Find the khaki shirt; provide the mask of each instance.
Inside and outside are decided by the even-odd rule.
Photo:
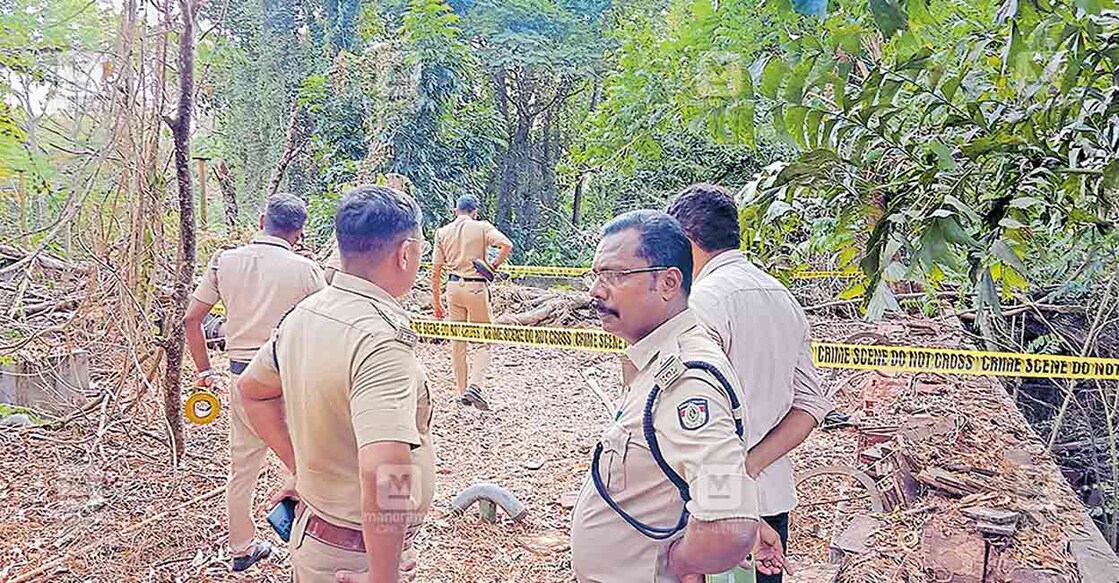
[[[433,266],[447,265],[451,273],[464,277],[478,277],[478,273],[471,262],[476,259],[487,260],[487,251],[489,247],[501,245],[511,245],[510,240],[489,222],[471,219],[468,215],[459,215],[454,221],[437,230],[433,255]]]
[[[285,313],[305,297],[325,287],[322,271],[315,263],[293,252],[290,244],[283,239],[259,233],[249,244],[215,254],[202,276],[202,280],[192,295],[197,301],[212,305],[222,300],[226,310],[224,329],[229,359],[248,362],[268,338]]]
[[[693,286],[689,304],[697,317],[717,335],[725,353],[735,369],[739,383],[745,392],[744,401],[750,404],[747,413],[747,447],[754,447],[794,408],[808,412],[819,424],[832,407],[832,396],[820,386],[811,357],[809,340],[810,328],[802,309],[790,292],[778,281],[751,263],[743,253],[729,250],[712,258],[699,274]],[[787,455],[777,460],[758,476],[759,508],[762,516],[772,516],[791,510],[797,503],[792,463]]]
[[[707,362],[721,371],[741,400],[741,393],[728,361],[705,328],[687,310],[666,322],[625,352],[639,372],[623,390],[616,417],[601,437],[603,452],[598,470],[608,494],[631,516],[651,527],[675,526],[683,508],[679,492],[653,459],[643,432],[642,421],[647,398],[655,383],[662,387],[654,409],[653,423],[664,460],[688,483],[692,499],[686,504],[692,520],[709,521],[737,518],[758,518],[756,484],[745,472],[746,448],[735,432],[735,419],[740,417],[712,374],[691,369],[681,375],[657,373],[672,360]],[[668,541],[652,540],[636,530],[606,504],[588,475],[574,509],[572,532],[573,567],[578,579],[585,582],[636,583],[676,581],[666,570]]]
[[[412,462],[418,471],[418,483],[412,482],[411,499],[406,501],[417,523],[431,505],[434,471],[429,429],[432,413],[425,372],[414,352],[416,337],[411,330],[408,312],[393,298],[370,281],[339,271],[328,288],[298,304],[252,361],[246,374],[282,385],[287,423],[295,454],[297,492],[315,514],[334,524],[361,529],[361,482],[357,452],[364,445],[386,441],[407,443],[412,446]]]
[[[336,239],[331,249],[331,252],[327,258],[324,267],[326,273],[342,271],[340,256],[340,251]]]

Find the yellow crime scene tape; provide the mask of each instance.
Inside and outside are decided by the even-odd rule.
[[[812,342],[813,362],[819,367],[906,372],[931,372],[943,374],[1039,378],[1119,380],[1119,359],[966,350],[896,346],[854,345],[822,342]]]
[[[1119,359],[1114,359],[898,346],[859,345],[812,341],[813,364],[821,368],[858,369],[903,372],[929,372],[942,374],[1015,377],[1119,380]],[[411,327],[418,335],[425,338],[491,343],[515,344],[616,353],[623,352],[626,346],[622,339],[599,329],[550,328],[426,320],[414,320]]]
[[[498,271],[514,277],[531,276],[577,277],[584,275],[589,271],[589,267],[538,266],[520,265],[502,265]],[[420,264],[422,268],[430,269],[432,265],[429,261]]]
[[[528,265],[502,265],[498,271],[514,277],[533,276],[572,277],[580,277],[590,272],[590,267],[544,266]],[[795,272],[789,277],[803,280],[836,278],[841,279],[849,279],[861,277],[862,273],[856,272],[834,270],[826,271],[801,271]],[[427,262],[421,264],[422,268],[430,269],[432,264]]]
[[[584,329],[533,327],[493,324],[485,324],[416,319],[412,321],[412,328],[419,336],[427,338],[489,343],[515,344],[574,349],[602,352],[623,352],[626,346],[625,340],[599,329]]]
[[[851,279],[858,278],[862,276],[861,272],[839,271],[802,271],[794,272],[790,277],[793,279],[807,280],[818,279],[829,279],[833,278],[842,279]]]

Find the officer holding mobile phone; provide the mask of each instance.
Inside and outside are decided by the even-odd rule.
[[[231,372],[234,382],[285,313],[301,300],[325,286],[322,272],[316,263],[294,252],[293,247],[299,242],[307,215],[305,203],[292,195],[279,194],[268,199],[260,221],[262,231],[247,245],[217,253],[210,262],[189,304],[185,320],[186,338],[189,350],[198,371],[196,386],[207,389],[215,387],[202,327],[202,323],[214,304],[222,300],[226,310],[225,332]],[[257,480],[267,460],[267,446],[247,423],[240,399],[231,390],[230,439],[230,469],[226,496],[233,571],[243,571],[271,554],[271,547],[267,542],[254,540],[255,530],[252,509]]]
[[[294,581],[301,583],[408,579],[415,571],[409,544],[432,500],[434,468],[429,427],[432,413],[425,372],[413,350],[417,339],[410,327],[409,315],[397,300],[413,287],[424,249],[419,206],[412,197],[387,187],[364,185],[344,195],[335,219],[341,267],[327,288],[297,305],[284,319],[270,341],[255,356],[238,385],[249,419],[267,445],[295,470],[294,492],[299,496],[289,539]],[[284,510],[281,506],[275,521],[282,522]]]

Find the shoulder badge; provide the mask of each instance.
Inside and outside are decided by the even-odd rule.
[[[660,386],[661,390],[667,390],[671,386],[685,373],[686,369],[679,356],[675,354],[661,360],[658,371],[655,376],[656,383]]]
[[[682,429],[690,431],[694,431],[706,425],[709,419],[709,408],[707,399],[697,397],[686,400],[677,407],[677,414],[679,423]]]
[[[420,337],[415,332],[405,325],[406,326],[400,326],[396,328],[396,340],[410,347],[415,347]]]

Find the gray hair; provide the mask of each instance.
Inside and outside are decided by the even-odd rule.
[[[478,209],[480,205],[478,198],[472,195],[464,195],[457,199],[456,210],[459,212],[463,212],[465,213],[472,212]]]
[[[264,229],[268,234],[283,235],[294,233],[302,229],[307,219],[307,208],[305,203],[300,199],[292,195],[280,193],[270,197],[265,201],[264,216]]]

